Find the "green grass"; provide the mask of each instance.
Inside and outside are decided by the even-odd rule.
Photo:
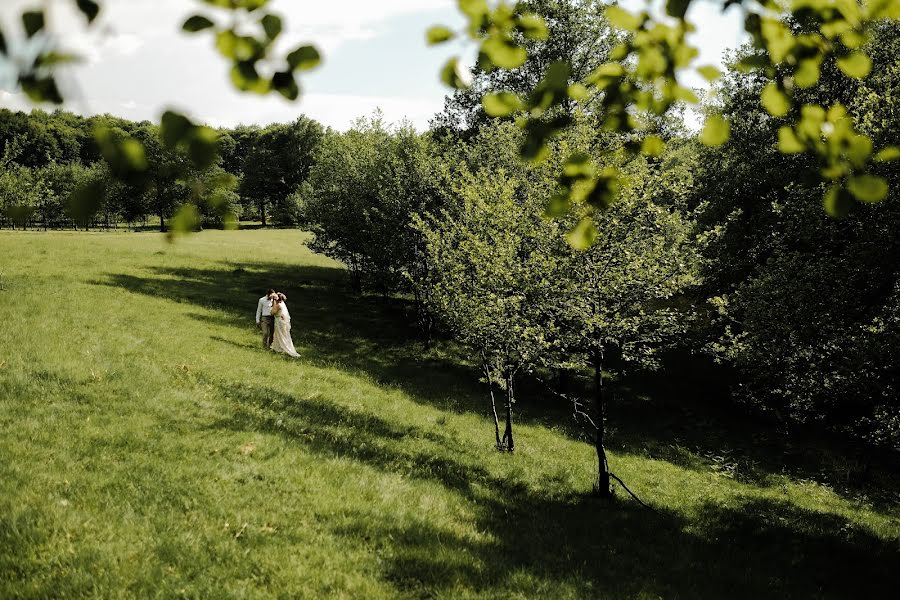
[[[492,451],[493,432],[475,372],[445,344],[426,352],[415,339],[403,302],[353,296],[338,265],[307,250],[298,231],[258,231],[198,233],[169,246],[155,233],[0,233],[0,324],[0,597],[145,597],[246,598],[267,597],[611,597],[883,597],[896,593],[900,560],[900,525],[895,474],[872,474],[867,488],[840,479],[841,453],[793,446],[760,424],[685,404],[687,378],[637,378],[620,382],[611,411],[612,469],[658,511],[650,512],[622,495],[607,504],[589,495],[595,468],[593,450],[569,426],[561,408],[545,408],[526,384],[514,456]],[[273,356],[261,351],[253,317],[257,297],[271,284],[288,293],[300,361]]]

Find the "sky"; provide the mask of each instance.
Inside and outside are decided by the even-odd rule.
[[[315,43],[325,57],[321,67],[300,77],[303,94],[298,102],[237,92],[230,85],[227,63],[217,54],[209,31],[191,36],[180,32],[180,24],[193,12],[215,12],[196,0],[104,0],[102,16],[90,29],[72,8],[73,0],[0,0],[0,21],[8,41],[20,27],[17,20],[23,9],[50,4],[49,24],[63,48],[75,50],[85,59],[59,77],[67,109],[84,114],[108,113],[131,119],[156,121],[165,109],[173,108],[214,126],[287,122],[303,114],[338,130],[346,130],[355,119],[381,109],[389,122],[410,121],[421,130],[427,128],[431,116],[441,110],[448,90],[438,80],[439,69],[450,54],[460,53],[470,62],[476,50],[470,46],[425,47],[424,32],[431,24],[461,25],[454,0],[271,0],[270,10],[284,16],[286,30],[279,42],[282,53],[302,43]],[[692,40],[701,50],[697,65],[721,65],[722,53],[745,40],[739,7],[734,7],[724,14],[711,0],[696,1],[689,15],[699,27]],[[0,72],[0,107],[28,110],[32,107],[20,93],[5,87]],[[704,87],[702,78],[688,74],[685,81],[693,87]],[[629,9],[643,6],[643,0],[623,0]]]

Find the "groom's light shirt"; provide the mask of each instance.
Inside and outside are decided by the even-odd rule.
[[[266,297],[259,298],[256,314],[256,323],[259,324],[261,320],[261,317],[267,316],[271,316],[272,304],[270,300]]]

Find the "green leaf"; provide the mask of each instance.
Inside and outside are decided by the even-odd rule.
[[[176,212],[169,221],[170,231],[169,239],[171,240],[174,234],[181,233],[187,233],[197,230],[200,224],[200,213],[196,206],[192,204],[183,204]]]
[[[573,180],[591,178],[595,177],[596,171],[590,155],[584,152],[577,152],[568,157],[563,166],[563,174],[564,178],[563,183],[571,182]]]
[[[297,84],[292,71],[276,72],[272,79],[272,85],[282,96],[291,101],[296,100],[299,96],[299,87]]]
[[[761,93],[761,103],[772,116],[779,117],[786,115],[790,109],[791,105],[790,99],[778,87],[775,83],[769,83],[763,89]]]
[[[488,6],[486,0],[458,0],[458,5],[460,10],[471,19],[479,19],[488,13]]]
[[[699,99],[695,93],[690,89],[680,85],[674,85],[672,88],[672,93],[674,98],[690,104],[699,104]]]
[[[313,69],[321,63],[321,56],[319,52],[314,46],[308,45],[304,45],[291,52],[287,57],[288,64],[292,70],[298,70],[303,71]]]
[[[761,33],[766,43],[766,48],[770,56],[773,63],[777,64],[783,61],[794,47],[797,42],[786,25],[776,18],[763,18],[761,21]]]
[[[584,217],[573,230],[567,234],[567,241],[575,250],[587,250],[594,244],[597,238],[597,230],[592,220],[588,217]]]
[[[841,33],[841,42],[850,49],[857,49],[869,42],[867,36],[856,31],[849,30]]]
[[[185,140],[193,128],[193,123],[186,117],[173,111],[167,111],[162,115],[160,129],[160,136],[163,142],[164,146],[171,149],[175,148],[179,143]]]
[[[464,89],[468,87],[464,80],[463,80],[458,58],[452,57],[445,63],[440,72],[441,81],[448,86],[457,89]]]
[[[213,129],[203,126],[195,127],[189,140],[188,139],[187,150],[188,156],[196,168],[204,170],[214,165],[218,157],[219,146],[218,145],[218,135]]]
[[[38,77],[33,74],[19,76],[19,83],[22,89],[33,102],[48,102],[56,104],[62,104],[63,99],[54,79],[51,77]]]
[[[98,3],[93,0],[76,0],[76,4],[78,8],[87,19],[88,23],[92,23],[96,18],[100,11],[100,7]]]
[[[801,88],[807,88],[811,87],[817,83],[820,77],[820,60],[816,58],[801,60],[794,74],[794,81],[797,86]]]
[[[51,52],[38,56],[35,61],[35,66],[51,67],[63,64],[69,64],[81,62],[82,58],[74,54],[54,52]]]
[[[722,74],[720,70],[716,66],[706,65],[697,68],[698,73],[706,79],[710,83],[714,82],[720,78]]]
[[[728,141],[730,134],[730,125],[723,117],[714,114],[707,119],[700,138],[702,143],[707,146],[716,147],[721,145]]]
[[[853,199],[847,191],[838,185],[834,185],[827,190],[823,198],[823,206],[827,214],[834,218],[841,219],[846,217],[849,213],[853,205]]]
[[[637,16],[617,6],[610,6],[605,10],[605,15],[610,24],[621,29],[629,31],[637,31],[641,25],[641,19]]]
[[[900,19],[900,5],[894,0],[870,0],[868,3],[868,7],[871,19]]]
[[[888,192],[888,185],[885,179],[881,177],[870,175],[859,175],[850,178],[847,183],[847,188],[851,194],[861,201],[870,203],[879,202],[885,198]]]
[[[664,152],[665,145],[664,141],[659,137],[654,135],[649,135],[644,138],[641,147],[641,152],[646,155],[655,157],[660,155]]]
[[[666,0],[666,11],[668,15],[681,19],[683,19],[691,3],[691,0]]]
[[[231,70],[231,79],[236,88],[242,91],[260,94],[266,94],[270,89],[269,81],[259,76],[254,63],[247,61],[240,61],[235,63]]]
[[[507,38],[499,35],[495,35],[486,39],[481,46],[481,50],[490,60],[495,66],[505,69],[514,69],[524,64],[527,59],[527,54],[526,50]]]
[[[794,154],[803,152],[806,148],[803,144],[797,137],[792,128],[788,126],[783,126],[779,128],[778,135],[778,147],[780,152],[784,154]]]
[[[440,25],[434,26],[428,29],[426,33],[426,41],[427,45],[431,46],[443,43],[453,39],[456,35],[450,28]]]
[[[890,146],[881,150],[876,154],[875,159],[878,162],[886,162],[895,160],[900,158],[900,148],[894,146]]]
[[[201,31],[209,28],[214,27],[214,22],[202,15],[193,15],[186,20],[182,26],[182,29],[187,32],[193,33]]]
[[[865,78],[871,70],[872,62],[865,53],[857,51],[837,60],[837,65],[841,71],[851,78],[860,79]]]
[[[236,215],[232,212],[229,212],[224,215],[223,220],[223,228],[227,231],[233,231],[239,229],[239,221]]]
[[[587,87],[580,83],[575,83],[568,86],[567,91],[567,95],[572,99],[576,101],[584,101],[590,97],[590,93]]]
[[[137,171],[145,171],[148,165],[144,147],[137,139],[128,138],[120,142],[119,148],[123,159],[130,169]]]
[[[95,216],[100,209],[107,192],[107,185],[105,179],[95,179],[85,184],[78,186],[68,199],[68,211],[75,221],[81,224],[88,222]]]
[[[545,216],[549,218],[557,218],[567,214],[571,207],[571,203],[569,195],[564,192],[559,192],[552,195],[545,208]]]
[[[222,56],[229,59],[237,59],[237,50],[236,52],[238,36],[231,30],[226,30],[224,31],[220,31],[216,36],[216,46]]]
[[[27,11],[22,14],[22,20],[26,35],[30,38],[40,31],[45,28],[45,17],[43,11]]]
[[[536,14],[528,13],[520,16],[517,22],[517,27],[527,39],[543,41],[549,38],[549,32],[545,20]]]
[[[265,14],[260,21],[261,24],[269,40],[274,40],[281,34],[283,27],[282,19],[278,16],[273,14]]]
[[[517,95],[507,92],[486,94],[482,100],[482,104],[487,114],[492,117],[505,117],[523,109],[525,105]]]

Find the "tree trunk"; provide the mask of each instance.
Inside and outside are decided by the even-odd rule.
[[[267,226],[266,212],[265,207],[265,201],[261,199],[259,206],[260,210],[261,222],[262,226],[265,227]]]
[[[604,445],[605,427],[605,402],[602,371],[603,361],[603,351],[600,349],[594,352],[593,359],[595,386],[595,421],[597,429],[595,440],[595,445],[598,461],[598,477],[596,491],[601,498],[608,498],[612,496],[608,463]]]
[[[557,369],[557,390],[560,394],[567,395],[570,393],[571,384],[571,380],[570,373],[567,369]]]
[[[504,433],[502,439],[502,445],[505,450],[509,452],[513,452],[515,448],[512,427],[512,405],[514,400],[513,377],[512,370],[508,370],[506,380],[507,386],[506,409],[506,424]]]
[[[496,408],[495,398],[493,390],[493,386],[489,367],[484,353],[482,350],[482,364],[487,380],[491,405],[495,428],[495,439],[497,450],[502,452],[503,448],[503,443],[500,435],[498,414]]]

